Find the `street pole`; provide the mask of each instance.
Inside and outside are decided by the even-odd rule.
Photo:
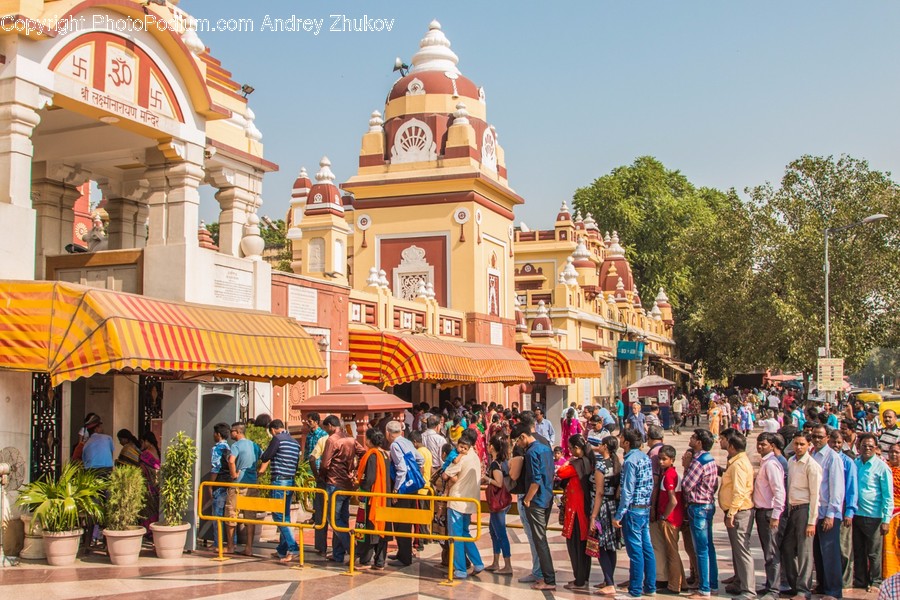
[[[830,309],[829,286],[830,271],[829,252],[829,237],[831,230],[826,228],[824,234],[824,281],[825,319],[825,358],[831,358],[830,339]],[[832,405],[832,391],[826,391],[826,402]]]

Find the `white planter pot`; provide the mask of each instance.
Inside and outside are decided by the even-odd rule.
[[[157,523],[151,523],[150,527],[153,537],[154,544],[157,557],[165,559],[180,558],[184,549],[190,525],[187,522],[177,526],[164,526]]]
[[[39,522],[34,525],[34,531],[31,531],[32,515],[28,514],[24,514],[19,517],[24,525],[24,546],[18,557],[29,560],[44,560],[46,557],[44,550],[43,539],[43,535]]]
[[[146,529],[142,527],[137,527],[124,531],[102,530],[106,540],[108,553],[112,564],[120,566],[132,565],[137,563],[140,553],[144,534],[146,533]]]
[[[47,561],[50,566],[68,566],[75,562],[83,530],[76,530],[65,532],[43,532],[43,543]]]

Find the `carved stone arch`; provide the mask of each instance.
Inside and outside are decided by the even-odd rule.
[[[393,271],[393,288],[395,297],[407,300],[413,300],[417,298],[419,285],[434,284],[434,266],[427,262],[425,249],[412,245],[402,251],[400,264]]]
[[[425,162],[437,160],[436,144],[434,138],[434,134],[428,124],[423,121],[414,118],[402,124],[396,132],[391,150],[391,162],[396,163]]]
[[[497,171],[496,139],[492,130],[488,126],[484,132],[482,138],[482,165],[492,171]]]
[[[326,259],[325,254],[325,239],[320,237],[310,239],[308,247],[308,255],[307,259],[308,263],[308,271],[312,273],[319,273],[325,271],[325,263]]]

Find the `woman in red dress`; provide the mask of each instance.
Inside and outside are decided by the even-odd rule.
[[[559,468],[557,476],[565,486],[563,535],[567,541],[567,549],[575,577],[573,581],[565,585],[566,589],[572,590],[589,591],[589,581],[592,559],[586,553],[586,542],[591,528],[587,517],[592,513],[591,496],[591,480],[595,467],[595,455],[590,446],[582,435],[575,434],[568,438],[568,449],[571,457],[568,463]]]

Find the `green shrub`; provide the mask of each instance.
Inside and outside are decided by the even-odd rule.
[[[193,475],[197,459],[197,450],[193,440],[180,431],[171,441],[165,451],[165,456],[161,466],[160,477],[160,496],[162,524],[166,526],[176,526],[182,524],[193,495]]]
[[[106,506],[106,528],[115,531],[124,531],[138,525],[147,497],[147,488],[145,479],[140,469],[130,465],[121,465],[114,468],[109,481],[109,491]]]
[[[58,480],[54,480],[48,476],[27,484],[20,489],[16,504],[27,509],[33,513],[32,525],[39,522],[45,532],[62,532],[73,531],[81,528],[80,516],[85,516],[95,521],[100,521],[103,515],[101,502],[103,492],[107,486],[107,482],[92,471],[85,471],[80,464],[72,462],[65,466]]]

